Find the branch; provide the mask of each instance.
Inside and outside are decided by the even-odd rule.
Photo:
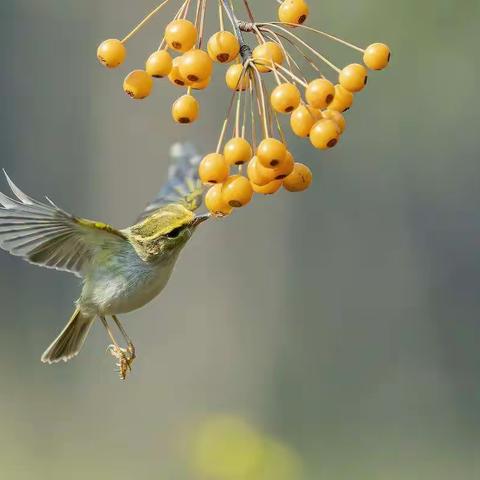
[[[229,0],[221,0],[222,5],[226,13],[238,39],[240,44],[240,53],[244,62],[250,58],[252,54],[251,47],[247,44],[245,40],[242,32],[239,26],[241,22],[236,18],[235,14],[228,1]]]

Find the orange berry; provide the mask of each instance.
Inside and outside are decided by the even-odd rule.
[[[323,78],[319,78],[314,80],[310,82],[306,89],[305,93],[307,102],[315,108],[322,109],[326,108],[334,100],[335,94],[335,88],[333,84],[328,80]]]
[[[172,69],[173,61],[171,55],[165,50],[160,50],[151,54],[146,63],[146,70],[148,74],[155,78],[161,78],[169,75]]]
[[[243,91],[247,89],[249,85],[249,76],[247,71],[244,72],[244,68],[242,64],[235,64],[230,66],[227,70],[225,79],[228,87],[232,90]]]
[[[368,78],[368,72],[365,66],[358,64],[350,64],[341,71],[339,75],[339,83],[347,90],[351,92],[358,92],[362,90],[366,86]]]
[[[182,55],[179,65],[180,74],[190,82],[199,82],[211,77],[213,66],[212,61],[206,52],[200,49],[192,49]]]
[[[285,157],[283,162],[274,168],[273,167],[274,175],[275,180],[281,180],[285,178],[293,171],[294,165],[294,158],[292,154],[287,150]]]
[[[389,63],[391,56],[391,52],[388,46],[382,43],[375,43],[366,48],[364,53],[363,60],[365,64],[369,69],[374,70],[381,70],[387,67]]]
[[[209,85],[211,81],[211,77],[209,77],[203,81],[197,82],[188,83],[188,87],[189,86],[196,90],[202,90],[206,89]]]
[[[352,106],[354,97],[352,93],[344,88],[343,86],[337,84],[335,87],[335,96],[333,100],[328,107],[329,110],[335,110],[342,113],[348,110]]]
[[[335,121],[328,119],[322,119],[317,122],[312,128],[310,135],[310,140],[312,144],[315,148],[324,149],[333,148],[338,142],[340,134],[338,125]]]
[[[165,30],[165,40],[169,46],[171,48],[177,51],[186,52],[194,47],[197,37],[197,29],[193,23],[184,19],[177,19],[168,24]]]
[[[285,0],[280,6],[278,10],[278,16],[280,21],[284,23],[303,24],[307,18],[309,11],[309,7],[304,0]]]
[[[275,193],[279,190],[282,185],[283,181],[281,180],[275,180],[263,186],[258,185],[252,182],[251,183],[252,188],[255,193],[266,195],[270,195]]]
[[[177,57],[173,59],[172,68],[168,76],[169,79],[171,83],[177,86],[183,87],[184,86],[188,86],[189,82],[181,75],[179,67],[181,61],[181,57]]]
[[[226,204],[223,199],[222,192],[223,184],[216,184],[211,187],[207,192],[205,196],[205,204],[207,209],[213,214],[217,216],[225,216],[231,213],[233,208]]]
[[[153,86],[153,79],[146,71],[142,70],[135,70],[128,74],[124,81],[123,86],[124,90],[131,98],[136,99],[143,99],[147,97],[151,93]]]
[[[236,137],[229,140],[226,144],[224,148],[224,153],[225,159],[228,165],[241,165],[250,161],[253,155],[253,151],[251,146],[248,141],[240,137]]]
[[[331,110],[327,109],[322,112],[322,114],[325,119],[329,119],[334,121],[337,125],[339,129],[339,133],[342,134],[345,130],[346,126],[346,122],[344,116],[339,112],[335,110]]]
[[[277,43],[269,41],[259,45],[252,51],[252,56],[257,67],[259,71],[263,73],[270,72],[272,68],[272,64],[282,64],[285,58],[284,53],[280,45]]]
[[[219,31],[210,37],[207,46],[208,54],[212,60],[221,63],[227,63],[233,61],[238,56],[240,49],[240,45],[238,39],[231,32],[225,31]]]
[[[275,180],[276,173],[273,169],[264,167],[258,160],[258,157],[254,156],[250,161],[247,168],[247,175],[251,182],[259,186],[264,186],[271,182]]]
[[[199,112],[199,104],[197,100],[191,95],[186,94],[178,98],[174,103],[172,107],[172,116],[175,122],[182,124],[188,124],[194,122],[198,118]]]
[[[300,192],[306,190],[310,185],[312,181],[312,173],[310,169],[305,165],[301,163],[295,163],[294,169],[292,173],[283,181],[283,185],[286,190],[292,192]]]
[[[280,113],[288,113],[292,112],[296,108],[297,108],[301,101],[301,95],[298,89],[294,84],[290,83],[284,83],[279,85],[272,91],[271,96],[271,103],[274,110]]]
[[[290,120],[292,130],[297,136],[302,137],[308,137],[313,126],[318,120],[322,118],[322,115],[320,111],[310,106],[306,105],[301,105],[292,112]]]
[[[264,166],[268,168],[276,167],[284,162],[287,152],[286,146],[279,140],[272,138],[267,138],[262,140],[257,149],[257,156],[260,163]]]
[[[125,60],[127,53],[126,48],[120,40],[116,39],[108,39],[100,44],[97,50],[97,57],[102,64],[108,68],[115,68],[121,65]]]
[[[213,184],[222,183],[226,180],[229,174],[228,166],[223,155],[215,153],[212,153],[205,156],[200,163],[199,168],[199,177],[203,183],[209,183]]]
[[[225,203],[232,207],[237,208],[245,206],[251,201],[253,194],[253,190],[249,181],[246,177],[239,175],[232,175],[224,182],[222,190],[222,197]]]

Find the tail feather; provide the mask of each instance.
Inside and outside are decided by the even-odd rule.
[[[65,328],[44,353],[41,358],[42,363],[54,364],[62,361],[66,362],[77,355],[81,349],[85,341],[86,337],[95,318],[83,315],[78,307]]]

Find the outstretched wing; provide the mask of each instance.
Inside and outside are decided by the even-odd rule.
[[[0,192],[0,247],[14,255],[19,256],[32,263],[49,268],[66,271],[82,276],[83,269],[99,248],[113,242],[122,242],[127,241],[122,233],[107,225],[74,217],[58,207],[46,197],[48,204],[34,200],[21,191],[4,172],[15,199],[9,197]]]
[[[189,143],[176,143],[171,147],[170,152],[171,163],[169,169],[167,182],[162,188],[155,199],[147,206],[138,219],[139,222],[152,214],[160,208],[168,204],[175,203],[180,203],[190,210],[195,211],[201,206],[203,197],[203,188],[198,175],[198,168],[201,158],[197,153],[194,147]]]

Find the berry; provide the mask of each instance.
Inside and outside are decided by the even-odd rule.
[[[248,141],[243,138],[239,137],[235,137],[227,142],[224,148],[224,153],[225,159],[228,165],[241,165],[250,161],[253,155],[253,151],[251,146]]]
[[[249,79],[248,72],[244,71],[243,64],[235,64],[230,66],[227,70],[225,79],[228,87],[232,90],[243,91],[247,89],[249,85]]]
[[[195,44],[197,37],[197,29],[193,23],[184,19],[177,19],[168,24],[165,30],[165,40],[169,46],[171,48],[177,51],[186,52],[191,49],[192,49]]]
[[[279,85],[272,91],[271,98],[271,103],[274,110],[280,113],[289,113],[293,111],[300,104],[301,98],[300,93],[298,89],[294,84],[290,83],[284,83]]]
[[[264,186],[271,182],[275,180],[275,173],[274,169],[264,167],[258,160],[258,157],[254,156],[249,163],[247,169],[247,175],[251,182],[259,186]]]
[[[153,79],[146,71],[142,70],[135,70],[128,74],[124,81],[123,86],[124,90],[131,98],[136,99],[143,99],[147,97],[151,92],[153,87]]]
[[[260,72],[265,73],[271,71],[272,64],[282,64],[285,58],[284,53],[280,45],[277,43],[269,41],[259,45],[252,51],[252,56],[257,67]]]
[[[222,190],[222,197],[225,203],[232,207],[237,208],[245,206],[251,201],[253,194],[253,190],[249,181],[246,177],[239,175],[232,175],[224,182]]]
[[[340,134],[338,125],[335,121],[328,119],[321,119],[313,126],[310,135],[310,141],[314,147],[320,149],[324,149],[333,148],[338,142]]]
[[[274,174],[274,178],[277,180],[281,180],[287,177],[293,171],[294,165],[294,159],[292,154],[287,150],[284,160],[281,164],[273,168]]]
[[[366,86],[368,78],[368,72],[364,65],[358,64],[350,64],[341,71],[339,75],[339,83],[347,90],[351,92],[358,92],[362,90]]]
[[[258,185],[252,182],[251,183],[252,188],[255,193],[266,195],[270,195],[275,193],[279,190],[282,185],[282,180],[275,180],[263,186]]]
[[[315,108],[320,109],[328,108],[326,107],[334,100],[335,94],[335,88],[333,84],[326,79],[320,78],[310,82],[307,88],[305,93],[307,102]]]
[[[205,196],[205,204],[208,210],[215,215],[220,216],[225,216],[231,213],[233,208],[224,202],[222,195],[223,184],[216,184],[211,187],[208,191]]]
[[[381,70],[387,67],[389,63],[391,56],[391,52],[388,46],[382,43],[375,43],[366,48],[364,53],[363,60],[365,64],[369,69],[374,70]]]
[[[213,184],[222,183],[226,180],[229,174],[228,166],[223,155],[215,153],[212,153],[205,156],[200,163],[199,168],[199,177],[203,183],[209,183]]]
[[[307,18],[309,11],[309,7],[304,0],[285,0],[280,6],[278,10],[278,16],[280,21],[284,23],[303,24]]]
[[[122,42],[117,39],[108,39],[100,44],[97,50],[97,57],[102,64],[108,68],[115,68],[119,66],[124,63],[127,54],[126,49]]]
[[[340,85],[337,84],[335,87],[335,95],[334,99],[328,107],[329,110],[335,110],[342,113],[346,111],[350,108],[353,103],[353,94]]]
[[[295,163],[294,169],[292,173],[283,181],[283,185],[286,190],[292,192],[300,192],[306,190],[310,185],[312,181],[312,173],[310,169],[305,165],[301,163]]]
[[[322,118],[322,115],[320,111],[310,106],[305,105],[301,105],[293,111],[290,120],[292,130],[297,136],[302,137],[308,137],[313,126],[318,120]]]
[[[179,63],[179,69],[181,76],[185,78],[190,82],[200,82],[210,77],[212,73],[213,66],[212,61],[205,51],[198,49],[193,49],[183,54]]]
[[[172,69],[173,65],[173,61],[171,55],[165,50],[160,50],[151,54],[146,63],[146,70],[148,74],[155,78],[161,78],[169,75]]]
[[[275,167],[284,163],[287,152],[286,146],[280,141],[274,138],[266,138],[260,143],[258,147],[257,152],[258,161],[264,166],[268,168]]]
[[[177,86],[184,87],[182,86],[186,86],[190,83],[181,75],[179,67],[181,61],[181,57],[177,57],[173,59],[172,68],[168,76],[170,82]]]
[[[208,78],[204,80],[199,82],[195,82],[189,83],[189,86],[196,90],[202,90],[206,89],[209,85],[211,81],[211,77],[208,77]]]
[[[346,126],[346,122],[344,116],[339,112],[335,110],[331,110],[327,109],[322,112],[322,114],[325,119],[329,119],[334,121],[337,125],[339,129],[339,133],[342,134],[345,130]]]
[[[208,54],[212,60],[221,63],[227,63],[233,61],[238,56],[240,49],[240,45],[238,39],[231,32],[225,31],[221,31],[214,34],[209,40],[207,46]]]
[[[191,95],[186,94],[178,98],[174,103],[172,107],[172,116],[175,122],[182,124],[188,124],[194,122],[198,118],[199,110],[199,105],[197,100]]]

